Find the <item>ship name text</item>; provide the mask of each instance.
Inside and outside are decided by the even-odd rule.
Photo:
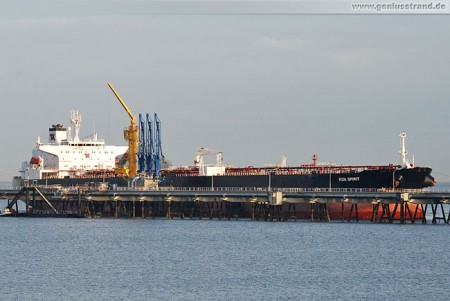
[[[351,181],[355,182],[360,180],[359,177],[339,177],[339,181],[342,182],[351,182]]]

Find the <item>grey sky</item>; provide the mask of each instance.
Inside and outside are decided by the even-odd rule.
[[[399,163],[399,132],[407,131],[407,148],[419,165],[433,167],[437,180],[450,182],[450,84],[450,19],[448,15],[160,15],[128,13],[120,10],[101,13],[98,2],[84,1],[81,6],[72,1],[65,1],[57,7],[50,1],[15,1],[1,3],[6,9],[0,13],[0,88],[2,99],[1,121],[3,126],[0,168],[0,179],[7,180],[16,175],[22,161],[29,160],[37,135],[47,138],[48,126],[57,123],[68,125],[70,109],[79,109],[83,117],[82,136],[86,136],[95,130],[110,144],[125,144],[121,129],[129,124],[128,117],[105,83],[111,81],[135,114],[157,112],[162,122],[163,149],[166,157],[176,165],[192,164],[196,147],[208,147],[224,151],[224,163],[242,166],[280,162],[282,155],[287,155],[290,166],[311,162],[312,154],[317,154],[320,161],[347,165]],[[96,5],[94,10],[88,9],[91,2]]]

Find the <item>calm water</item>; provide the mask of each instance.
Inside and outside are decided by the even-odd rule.
[[[337,300],[447,300],[450,287],[449,225],[414,224],[400,225],[362,223],[360,224],[295,222],[276,223],[251,221],[116,219],[9,218],[0,218],[0,251],[1,256],[0,300]]]

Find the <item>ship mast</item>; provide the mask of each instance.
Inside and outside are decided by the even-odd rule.
[[[81,115],[80,115],[78,110],[71,110],[71,122],[74,126],[75,130],[75,136],[73,141],[75,142],[79,142],[80,141],[79,136],[79,132],[81,125]]]
[[[401,156],[402,162],[402,166],[409,168],[414,166],[412,165],[406,157],[406,155],[408,154],[408,150],[407,152],[405,142],[406,135],[405,131],[399,134],[400,140],[400,145],[401,149],[399,152],[399,153]]]

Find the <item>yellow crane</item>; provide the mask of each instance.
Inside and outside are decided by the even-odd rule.
[[[137,155],[138,151],[139,131],[138,127],[136,125],[136,117],[133,115],[131,110],[126,104],[121,97],[114,88],[110,82],[108,85],[130,117],[130,126],[124,129],[124,139],[128,141],[128,147],[129,145],[128,154],[128,169],[123,166],[119,166],[116,170],[116,174],[125,175],[131,177],[137,175]]]

